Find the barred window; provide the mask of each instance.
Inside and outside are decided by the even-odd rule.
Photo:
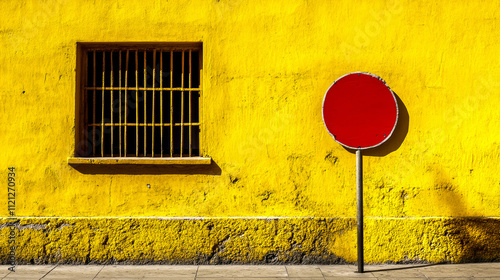
[[[75,155],[85,157],[200,157],[200,98],[202,91],[202,44],[138,44],[134,45],[116,44],[80,43],[78,56],[80,65],[77,73],[80,107],[77,141]]]

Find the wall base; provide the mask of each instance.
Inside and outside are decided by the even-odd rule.
[[[11,250],[8,240],[12,228],[16,233],[15,255],[17,264],[41,264],[54,263],[67,264],[116,263],[141,264],[336,264],[356,261],[356,222],[354,218],[18,218],[0,218],[0,263],[5,264],[11,263],[8,258]],[[500,261],[500,219],[496,218],[365,218],[365,262],[372,263],[444,262],[455,262]]]

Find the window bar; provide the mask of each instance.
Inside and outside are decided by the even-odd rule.
[[[174,50],[170,51],[170,89],[171,87],[170,94],[170,156],[173,157],[173,90],[172,92],[173,84],[173,51]]]
[[[121,51],[119,51],[119,155],[121,158],[122,154],[122,107],[122,79],[121,77],[122,73],[122,66]]]
[[[101,89],[108,90],[113,90],[117,91],[121,88],[119,86],[111,87],[104,87],[98,86],[94,88],[97,90],[103,90]],[[171,88],[167,87],[164,87],[163,90],[167,91],[171,90],[176,91],[180,91],[183,89],[180,87]],[[137,88],[140,90],[147,90],[151,91],[154,89],[151,87],[144,88],[142,87]],[[85,88],[89,90],[95,89],[91,86],[87,87]],[[155,91],[158,91],[162,88],[156,87],[155,86]],[[199,90],[199,88],[195,88],[197,87],[190,89],[192,90]],[[189,90],[186,86],[185,89],[186,91]],[[122,90],[124,90],[124,88],[122,85]]]
[[[181,73],[181,121],[180,128],[181,126],[180,137],[180,157],[184,156],[183,155],[183,139],[184,115],[184,71],[185,71],[184,67],[185,53],[183,49],[182,54],[182,56],[181,65],[182,63],[181,70],[182,68]]]
[[[155,87],[156,65],[156,50],[157,49],[153,50],[153,76],[152,81],[153,85],[152,100],[152,138],[152,157],[154,157],[154,140],[155,122],[155,118],[154,120],[155,112]]]
[[[103,83],[102,92],[102,103],[101,108],[102,106],[101,112],[102,116],[101,117],[101,156],[104,157],[104,114],[105,94],[105,89],[104,91],[105,85],[105,53],[103,50],[103,56],[102,75],[102,85]]]
[[[144,156],[147,157],[147,140],[147,95],[146,97],[147,90],[146,92],[147,84],[147,60],[146,56],[147,52],[145,50],[144,53],[144,81],[143,79],[144,86],[144,90],[143,94],[144,100]]]
[[[189,80],[188,78],[189,86],[189,93],[188,91],[189,97],[189,107],[188,111],[189,121],[189,157],[193,156],[192,155],[192,118],[191,114],[192,114],[191,108],[192,104],[191,89],[192,84],[191,80],[192,76],[191,77],[192,71],[192,65],[191,67],[192,59],[192,52],[193,51],[189,50]]]
[[[124,134],[124,155],[126,158],[127,154],[127,128],[128,124],[127,119],[127,111],[128,111],[127,107],[128,93],[127,91],[128,87],[128,82],[127,84],[128,78],[128,73],[129,55],[129,51],[128,49],[126,53],[125,78],[125,117],[124,115],[125,118],[124,123],[125,121]]]
[[[93,149],[92,151],[92,155],[95,156],[96,150],[95,152],[96,144],[96,139],[95,141],[96,133],[96,125],[95,127],[96,121],[96,89],[95,91],[96,83],[96,52],[94,49],[93,54],[93,88],[94,86],[93,93],[93,125],[94,123],[93,130],[93,140],[92,145]]]
[[[203,74],[202,70],[203,60],[202,52],[200,51],[199,50],[198,55],[199,59],[198,60],[199,81],[198,88],[198,97],[199,95],[198,101],[199,99],[198,106],[198,136],[199,134],[198,141],[198,146],[199,156],[202,156],[203,153],[202,149],[203,145],[202,144],[202,140],[203,140],[201,131],[202,129],[202,120],[203,122],[202,115],[202,96]]]
[[[164,130],[163,121],[163,49],[160,53],[160,128],[161,126],[160,133],[160,157],[163,157],[163,149],[164,151],[163,144],[163,128]]]
[[[135,55],[135,74],[136,94],[136,99],[135,97],[136,103],[135,109],[136,113],[136,157],[140,156],[139,155],[139,132],[138,127],[139,129],[138,116],[138,106],[139,108],[138,101],[138,90],[139,92],[138,85],[138,50],[136,50]]]
[[[114,124],[113,119],[113,89],[112,89],[110,93],[110,98],[111,102],[110,106],[111,110],[110,119],[111,125],[110,123],[111,135],[111,157],[113,157],[113,128]],[[111,50],[110,54],[111,64],[110,78],[111,88],[113,88],[113,51]]]

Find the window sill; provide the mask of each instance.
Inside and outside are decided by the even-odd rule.
[[[210,157],[203,157],[169,158],[151,158],[129,157],[123,157],[119,158],[115,157],[93,157],[89,158],[85,157],[69,157],[67,161],[69,165],[130,165],[153,166],[174,166],[178,165],[180,166],[187,165],[191,166],[204,165],[209,165],[213,162]]]
[[[221,168],[209,157],[194,157],[172,158],[159,158],[123,157],[119,158],[103,157],[70,157],[66,160],[70,166],[81,173],[86,174],[135,174],[139,175],[152,174],[181,174],[185,175],[192,174],[221,175]]]

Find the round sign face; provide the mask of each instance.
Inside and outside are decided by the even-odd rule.
[[[322,110],[324,123],[328,131],[338,143],[348,148],[355,149],[366,149],[375,147],[380,145],[390,137],[395,129],[398,117],[398,111],[397,102],[393,92],[380,77],[369,73],[355,72],[343,76],[336,80],[329,88],[324,97]]]

